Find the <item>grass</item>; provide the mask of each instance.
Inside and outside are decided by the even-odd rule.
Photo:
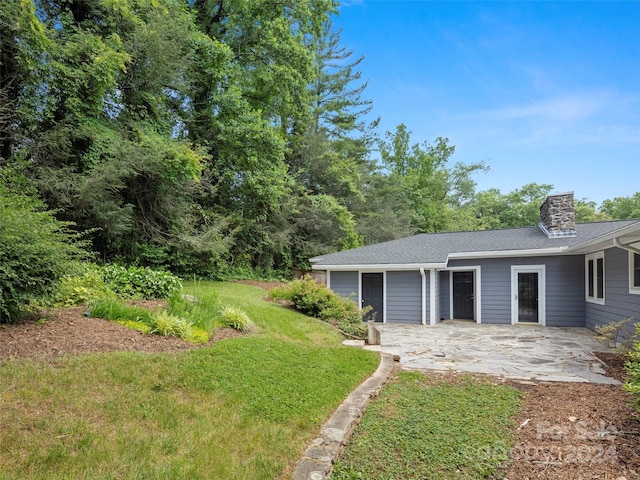
[[[168,313],[175,316],[187,319],[196,327],[208,332],[211,332],[215,327],[215,320],[219,307],[219,303],[217,291],[211,287],[211,283],[192,283],[187,291],[192,293],[186,295],[182,294],[174,294],[168,300]]]
[[[336,465],[332,479],[337,480],[365,479],[369,480],[410,479],[481,479],[494,474],[501,463],[507,460],[512,441],[510,430],[520,405],[520,393],[507,385],[497,385],[468,376],[453,384],[414,372],[400,372],[396,378],[384,387],[379,397],[370,403],[348,446]]]
[[[128,321],[139,322],[150,325],[153,323],[153,317],[154,313],[144,308],[126,304],[117,298],[111,299],[102,299],[95,302],[90,311],[91,316],[116,321]]]
[[[63,358],[55,361],[4,361],[0,365],[0,480],[27,479],[272,479],[285,477],[322,423],[352,389],[375,369],[379,358],[371,352],[340,346],[340,336],[327,325],[263,300],[264,291],[252,286],[222,283],[186,284],[186,292],[199,297],[199,292],[215,289],[220,302],[237,306],[246,312],[258,327],[256,334],[215,343],[208,347],[174,354],[105,353]]]

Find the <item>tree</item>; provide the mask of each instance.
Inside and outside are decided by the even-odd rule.
[[[411,134],[405,125],[401,123],[394,132],[386,132],[385,139],[378,142],[382,164],[388,170],[390,179],[399,184],[404,195],[408,198],[412,215],[412,224],[417,232],[436,232],[450,229],[450,212],[452,208],[458,208],[473,197],[475,185],[470,175],[478,171],[486,171],[487,167],[482,163],[449,165],[449,160],[456,148],[449,145],[446,138],[438,137],[433,145],[426,142],[419,144],[411,144]]]
[[[614,220],[631,219],[640,219],[640,192],[638,192],[633,195],[628,197],[615,197],[613,200],[609,199],[604,200],[599,211]]]

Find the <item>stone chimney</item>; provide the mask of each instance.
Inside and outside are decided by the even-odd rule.
[[[576,237],[575,222],[574,197],[573,192],[559,194],[549,195],[540,207],[540,227],[549,238],[564,237]]]

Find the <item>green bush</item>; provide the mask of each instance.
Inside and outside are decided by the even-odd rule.
[[[145,323],[139,321],[125,320],[117,320],[116,323],[126,327],[140,332],[146,334],[151,333],[151,327]]]
[[[57,287],[54,296],[54,302],[57,307],[66,307],[78,305],[87,305],[100,299],[114,299],[117,295],[106,284],[104,280],[103,274],[99,267],[92,264],[87,264],[78,267],[73,274],[64,276]]]
[[[180,279],[168,272],[160,270],[154,270],[149,268],[132,266],[126,267],[114,264],[110,264],[103,268],[104,279],[108,286],[119,295],[128,298],[159,299],[166,299],[179,292],[182,288],[182,284]]]
[[[27,308],[53,292],[57,282],[65,273],[73,261],[83,258],[87,255],[78,236],[69,230],[71,223],[57,221],[52,211],[46,211],[41,201],[25,195],[11,192],[5,186],[2,176],[0,174],[0,322],[16,322]]]
[[[307,276],[300,280],[296,280],[285,286],[272,289],[269,293],[269,297],[275,300],[285,300],[291,302],[295,309],[305,314],[322,320],[332,324],[344,332],[351,335],[364,338],[368,327],[363,321],[363,316],[365,312],[359,309],[356,303],[351,300],[341,297]]]
[[[242,310],[233,306],[228,305],[221,308],[218,320],[221,325],[235,329],[242,332],[247,332],[253,330],[255,326],[253,322],[247,314]]]
[[[192,324],[186,319],[173,315],[172,315],[165,311],[158,311],[153,318],[153,325],[150,333],[154,333],[165,336],[175,336],[186,339],[190,336],[192,328]]]
[[[638,411],[640,412],[640,340],[635,340],[633,346],[628,355],[628,360],[626,364],[626,369],[628,376],[628,378],[624,385],[625,390],[635,395],[636,400],[635,404]],[[640,338],[640,323],[636,323],[635,328],[636,338]]]

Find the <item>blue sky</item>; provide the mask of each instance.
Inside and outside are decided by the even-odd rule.
[[[506,193],[530,182],[553,184],[555,192],[575,191],[576,198],[586,198],[600,203],[603,199],[632,195],[640,190],[640,2],[597,1],[583,2],[525,2],[344,0],[333,25],[342,29],[341,45],[354,51],[353,57],[365,56],[359,68],[368,84],[365,96],[373,101],[372,117],[381,117],[381,133],[404,122],[412,133],[413,143],[433,140],[440,135],[457,147],[451,162],[487,162],[492,172],[475,176],[480,191],[495,187]]]

